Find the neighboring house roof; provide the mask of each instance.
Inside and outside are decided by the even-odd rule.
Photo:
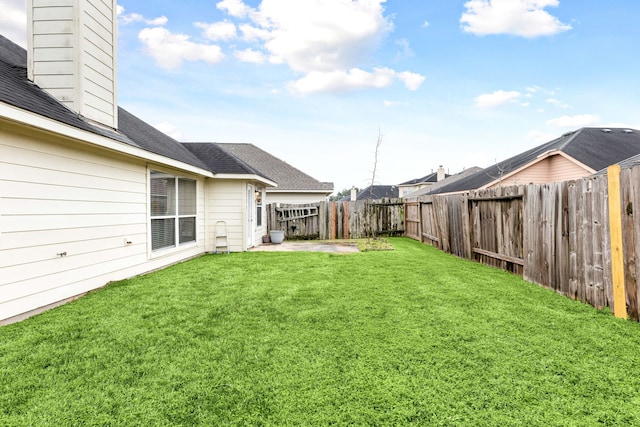
[[[439,194],[459,192],[482,188],[498,181],[503,177],[526,166],[535,162],[540,158],[555,151],[560,152],[594,171],[599,170],[636,154],[640,153],[640,131],[622,128],[582,128],[575,131],[567,133],[558,138],[505,160],[459,180],[432,190],[429,194]]]
[[[356,200],[364,200],[371,199],[375,200],[385,198],[399,198],[399,188],[395,185],[373,185],[361,190],[357,193]],[[348,201],[352,199],[349,194],[342,199],[342,201]]]
[[[620,167],[622,169],[629,169],[635,166],[640,165],[640,154],[639,154],[623,160],[617,163]],[[594,175],[598,175],[607,174],[608,170],[608,166],[595,173]]]
[[[119,129],[115,130],[96,125],[67,108],[46,92],[27,79],[27,55],[26,50],[0,35],[0,101],[73,127],[115,140],[132,146],[204,169],[207,169],[204,163],[178,142],[121,108],[118,109],[118,117]]]
[[[259,148],[252,144],[246,143],[214,143],[223,150],[239,159],[245,164],[256,170],[263,176],[277,183],[277,188],[271,188],[267,191],[290,192],[313,192],[329,194],[333,192],[333,183],[324,182],[320,182],[282,160]]]
[[[479,172],[484,169],[475,166],[453,175],[448,175],[445,179],[430,185],[431,186],[426,187],[405,195],[404,198],[415,198],[427,194],[434,192],[443,186],[452,184],[457,181]]]
[[[419,178],[418,178],[399,184],[399,186],[409,186],[424,183],[434,183],[438,182],[437,177],[437,172],[433,172],[423,177]],[[445,179],[452,175],[445,174]]]

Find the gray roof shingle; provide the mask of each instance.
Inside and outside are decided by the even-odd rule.
[[[378,200],[384,198],[399,198],[399,188],[395,185],[373,185],[365,188],[359,191],[356,196],[356,200]],[[342,199],[344,201],[349,201],[351,196],[347,196]]]
[[[404,186],[405,185],[413,185],[423,183],[434,183],[438,182],[437,177],[437,172],[433,172],[423,177],[410,180],[406,182],[404,182],[398,185]],[[445,174],[445,178],[449,177],[450,175],[449,174]]]
[[[244,163],[260,173],[263,176],[277,183],[276,191],[298,191],[302,192],[307,191],[329,193],[333,192],[333,183],[321,182],[308,175],[284,161],[259,148],[252,144],[244,143],[214,143],[219,147],[226,152],[231,154]]]
[[[212,143],[181,143],[188,149],[204,162],[210,170],[217,174],[253,174],[262,176],[260,172],[245,163],[235,156],[221,148],[218,144]]]

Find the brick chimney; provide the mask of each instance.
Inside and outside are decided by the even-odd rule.
[[[445,179],[446,175],[445,174],[445,170],[442,165],[440,165],[437,170],[437,182],[441,181],[441,180]]]
[[[350,196],[350,200],[352,201],[356,201],[357,197],[357,191],[355,187],[352,187]]]
[[[116,0],[27,0],[28,28],[28,78],[70,109],[86,118],[110,128],[117,128],[117,80],[116,61],[117,23]]]

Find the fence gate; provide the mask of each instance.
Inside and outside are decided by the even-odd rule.
[[[474,259],[484,264],[497,267],[522,276],[524,263],[523,254],[523,195],[509,195],[508,196],[468,197],[471,239],[471,249]]]
[[[421,222],[421,202],[409,202],[405,204],[405,235],[413,239],[422,241]]]

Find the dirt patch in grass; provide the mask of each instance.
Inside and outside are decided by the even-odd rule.
[[[392,245],[384,238],[369,238],[367,239],[359,239],[357,245],[361,252],[374,251],[388,251],[394,249]]]

